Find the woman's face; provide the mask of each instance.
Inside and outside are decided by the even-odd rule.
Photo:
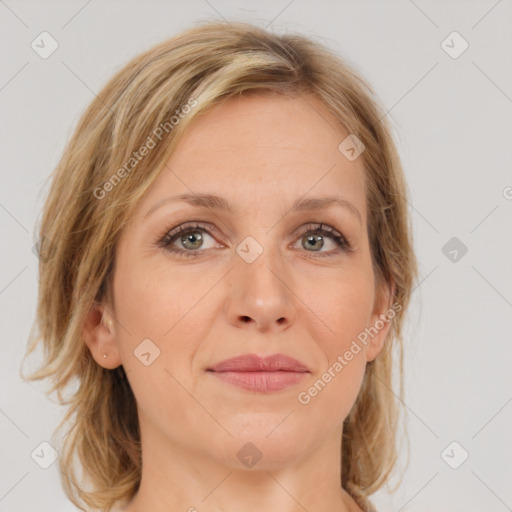
[[[118,244],[113,282],[114,295],[112,345],[107,349],[110,368],[123,364],[137,402],[143,441],[162,450],[198,455],[239,468],[248,467],[259,458],[258,467],[267,469],[298,460],[340,437],[342,425],[359,392],[367,361],[374,359],[382,347],[389,324],[365,343],[353,342],[387,310],[387,303],[376,304],[375,285],[366,226],[367,218],[362,158],[350,160],[337,148],[348,135],[338,128],[326,107],[313,97],[286,98],[257,95],[238,97],[194,120],[165,168],[143,198]],[[211,371],[220,361],[247,354],[265,357],[281,353],[298,361],[308,370],[303,372],[269,371],[256,373]],[[324,197],[340,197],[349,203],[320,203]],[[314,233],[321,223],[327,231]],[[173,199],[186,194],[189,201]],[[98,363],[106,365],[98,351]]]

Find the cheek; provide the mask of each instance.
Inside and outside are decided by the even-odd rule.
[[[335,280],[324,282],[321,291],[317,288],[315,294],[311,295],[306,304],[322,321],[308,321],[304,326],[323,354],[323,364],[317,369],[308,389],[304,389],[303,399],[300,403],[321,415],[324,409],[332,412],[327,421],[333,426],[338,425],[348,414],[360,390],[366,366],[366,346],[357,338],[369,324],[374,301],[372,274],[360,267],[353,266],[340,272]]]
[[[314,339],[323,340],[325,353],[331,358],[344,352],[354,339],[368,326],[373,308],[374,297],[373,293],[374,287],[371,274],[355,266],[350,266],[329,279],[319,281],[319,285],[315,288],[315,292],[311,294],[311,288],[302,290],[302,296],[307,298],[305,302],[310,310],[318,317],[319,321],[311,324],[319,327]]]
[[[299,406],[304,407],[310,422],[323,421],[323,428],[337,428],[348,415],[357,397],[363,381],[366,365],[366,346],[358,340],[358,336],[369,324],[373,303],[373,283],[362,274],[355,272],[349,278],[341,279],[324,290],[324,294],[316,294],[306,303],[320,318],[321,322],[308,321],[304,328],[309,330],[310,337],[315,341],[323,356],[323,363],[317,368],[308,385],[302,388],[298,400]]]
[[[159,354],[150,368],[166,369],[173,374],[183,374],[188,380],[190,372],[185,370],[190,366],[201,341],[207,338],[207,334],[211,326],[211,319],[215,317],[211,302],[215,293],[208,293],[218,280],[218,276],[202,271],[192,273],[178,266],[173,267],[167,262],[158,261],[151,265],[121,265],[114,281],[114,288],[116,296],[116,312],[118,320],[127,329],[121,329],[119,342],[125,363],[139,373],[141,364],[133,355],[143,340],[150,339],[158,348]]]
[[[117,334],[117,340],[122,362],[138,404],[143,413],[155,421],[169,413],[161,406],[164,396],[171,410],[182,409],[190,398],[181,386],[187,389],[193,387],[189,369],[200,340],[204,338],[203,324],[197,322],[195,305],[204,293],[196,286],[189,286],[187,281],[179,271],[163,265],[139,266],[126,264],[118,267],[119,272],[114,279],[114,291],[116,299],[116,315],[122,327]],[[144,364],[143,353],[148,353],[149,365]]]
[[[127,323],[132,327],[131,331],[148,336],[152,335],[161,338],[170,333],[178,327],[177,323],[184,319],[187,315],[200,301],[205,292],[208,278],[203,275],[198,279],[179,267],[173,267],[169,264],[159,262],[154,265],[139,265],[124,269],[120,268],[119,277],[116,290],[117,296],[116,304],[119,316],[125,318]]]

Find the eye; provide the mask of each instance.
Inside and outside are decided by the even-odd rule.
[[[188,257],[197,255],[201,249],[208,249],[208,247],[203,247],[205,237],[214,240],[210,233],[210,228],[205,225],[198,223],[185,223],[167,232],[158,242],[159,246],[171,252]],[[222,247],[222,245],[217,244],[217,247]]]
[[[215,241],[211,233],[216,230],[206,224],[190,222],[176,227],[168,231],[157,241],[157,245],[162,248],[179,256],[191,257],[198,256],[209,248],[221,248],[226,247],[222,244],[214,244],[209,247],[204,247],[204,242],[209,238]],[[308,252],[315,253],[320,257],[332,257],[338,255],[342,252],[351,252],[351,245],[343,235],[330,226],[323,224],[308,224],[300,231],[298,242]],[[324,247],[326,238],[330,240],[334,247],[334,250],[328,251],[321,251]]]
[[[305,252],[317,252],[322,257],[330,257],[338,255],[341,252],[351,252],[351,245],[344,236],[329,225],[321,224],[309,224],[302,229],[299,241],[303,247],[307,247],[313,250]],[[324,252],[326,251],[320,252],[324,245],[324,241],[326,238],[331,240],[331,242],[335,247],[334,251]]]

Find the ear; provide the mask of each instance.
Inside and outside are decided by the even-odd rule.
[[[96,362],[105,369],[113,369],[122,364],[118,347],[116,341],[116,333],[112,316],[108,312],[106,306],[102,304],[94,303],[85,318],[82,330],[82,336],[92,355]]]
[[[391,325],[392,320],[397,312],[391,306],[391,300],[394,296],[395,288],[395,284],[393,280],[391,282],[381,284],[376,294],[374,309],[372,313],[370,324],[368,328],[369,333],[366,355],[367,362],[373,361],[383,348]],[[401,310],[401,307],[396,310]]]

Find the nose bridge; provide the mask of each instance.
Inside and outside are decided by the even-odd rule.
[[[260,292],[265,291],[275,297],[279,297],[286,295],[285,290],[286,288],[283,283],[286,277],[282,274],[286,273],[282,257],[278,248],[272,241],[273,237],[271,232],[257,235],[259,240],[251,236],[246,237],[239,245],[236,251],[239,257],[242,261],[237,262],[241,272],[240,273],[242,278],[247,280],[246,285],[252,287],[254,291]]]
[[[260,241],[251,236],[246,237],[236,248],[236,258],[234,271],[231,276],[233,283],[229,300],[229,314],[233,322],[242,321],[246,323],[251,319],[261,328],[267,328],[275,324],[281,325],[293,323],[295,319],[295,308],[289,280],[290,278],[285,263],[277,245],[273,243],[273,230],[268,233],[256,235]]]

